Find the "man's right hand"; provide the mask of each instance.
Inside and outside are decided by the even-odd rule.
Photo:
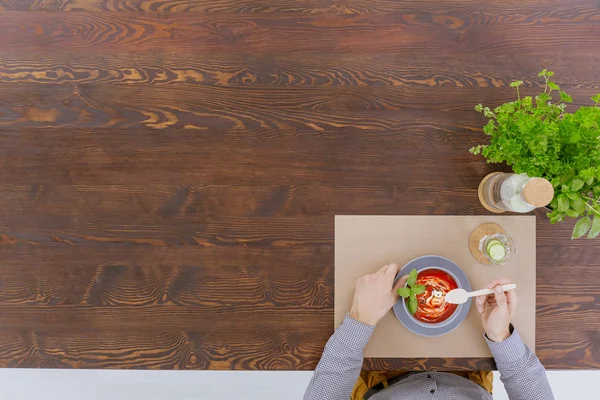
[[[375,326],[387,313],[399,299],[397,291],[400,287],[404,286],[407,280],[408,276],[404,276],[394,283],[395,278],[400,268],[395,263],[385,265],[376,272],[371,274],[366,275],[357,280],[356,285],[356,289],[350,314],[350,317],[367,325]]]
[[[510,323],[516,309],[518,300],[514,289],[506,292],[502,291],[502,285],[511,283],[510,279],[502,278],[496,278],[489,283],[486,288],[495,290],[495,294],[479,296],[476,300],[477,309],[482,318],[482,324],[487,336],[491,341],[498,342],[505,340],[510,336]]]

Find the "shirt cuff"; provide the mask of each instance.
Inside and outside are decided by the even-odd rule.
[[[506,339],[500,342],[494,342],[488,339],[487,335],[484,334],[485,339],[490,350],[497,364],[507,363],[511,363],[522,360],[527,356],[527,349],[519,334],[518,333],[511,324],[510,331],[511,329],[511,335]]]
[[[368,325],[358,321],[352,318],[347,314],[337,332],[340,339],[346,346],[355,349],[363,350],[370,338],[375,328],[374,326]]]

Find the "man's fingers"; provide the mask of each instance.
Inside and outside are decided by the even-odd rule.
[[[495,299],[498,307],[507,307],[507,299],[506,295],[501,286],[497,286],[495,290]]]
[[[487,295],[481,295],[483,296],[478,296],[476,299],[476,307],[478,311],[480,314],[483,313],[484,309],[484,306],[487,299]]]
[[[391,271],[395,271],[396,274],[398,270],[398,266],[394,263],[389,263],[391,264],[386,264],[381,267],[377,272],[378,273],[385,274],[390,272]]]
[[[388,268],[390,264],[386,264],[382,266],[377,272],[378,273],[385,273],[385,272]]]
[[[386,265],[385,274],[393,275],[395,277],[396,274],[398,273],[399,269],[398,265],[394,263],[389,263],[391,264]]]
[[[393,291],[396,292],[399,288],[404,287],[408,278],[408,275],[404,275],[397,280],[393,287]]]
[[[518,298],[515,289],[505,292],[502,291],[502,296],[510,308],[514,311],[518,302]],[[490,289],[496,289],[502,285],[508,284],[512,283],[510,279],[506,278],[497,278],[490,281],[486,287]],[[500,303],[496,294],[495,297],[489,300],[493,301],[495,300],[499,305]]]
[[[510,314],[512,315],[515,311],[517,307],[518,303],[518,297],[515,290],[512,290],[505,292],[506,298],[507,296],[507,301]]]
[[[515,289],[504,292],[507,298],[507,302],[510,304],[516,304],[518,301],[518,299]]]
[[[481,295],[476,297],[476,303],[482,305],[486,302],[487,298],[487,295]]]
[[[396,276],[399,270],[399,269],[398,265],[394,263],[389,263],[391,264],[387,264],[381,268],[378,272],[379,275],[384,277],[385,281],[389,282],[390,286],[393,286],[393,283]]]
[[[491,289],[495,288],[496,286],[501,285],[510,284],[511,282],[511,280],[507,278],[495,278],[486,285],[486,288]]]

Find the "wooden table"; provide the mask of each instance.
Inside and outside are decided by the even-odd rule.
[[[480,101],[492,107],[515,97],[509,81],[523,79],[523,94],[538,92],[537,72],[546,66],[556,72],[557,81],[581,104],[600,89],[600,11],[597,0],[480,2],[472,0],[438,1],[345,0],[210,0],[193,2],[143,0],[0,0],[0,367],[215,369],[313,369],[333,328],[333,214],[485,214],[475,194],[479,180],[497,168],[468,153],[469,148],[485,140],[479,130],[485,120],[472,109]],[[572,223],[551,226],[541,213],[538,219],[538,355],[548,368],[600,368],[600,292],[599,241],[569,240]],[[472,369],[491,366],[488,359],[366,360],[367,367]]]

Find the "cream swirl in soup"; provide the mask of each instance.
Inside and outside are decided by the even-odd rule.
[[[427,288],[425,292],[417,296],[418,303],[418,307],[414,317],[420,321],[428,323],[438,323],[443,321],[450,317],[457,309],[457,305],[445,302],[445,295],[451,290],[459,288],[454,278],[444,271],[432,268],[421,271],[418,275],[417,280],[417,285],[423,285]]]

